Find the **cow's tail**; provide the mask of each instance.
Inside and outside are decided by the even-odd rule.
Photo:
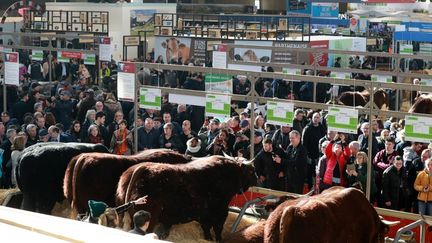
[[[79,157],[79,155],[72,158],[67,167],[64,178],[63,187],[63,192],[66,199],[71,203],[73,199],[72,190],[73,185],[73,181],[74,169],[76,164]]]
[[[127,187],[125,196],[124,201],[124,203],[128,203],[129,202],[129,198],[132,190],[135,183],[136,177],[140,174],[138,173],[143,166],[145,166],[145,164],[141,164],[134,168],[134,169],[132,173]]]
[[[71,205],[72,209],[76,209],[77,197],[77,179],[87,157],[88,156],[83,155],[78,156],[74,166],[73,169],[73,173],[71,183],[72,184],[70,188],[72,192],[71,203]]]
[[[283,210],[282,215],[280,221],[279,229],[280,234],[279,235],[279,242],[281,243],[288,242],[288,241],[290,237],[290,227],[292,224],[295,216],[295,212],[296,208],[293,206],[288,206]]]

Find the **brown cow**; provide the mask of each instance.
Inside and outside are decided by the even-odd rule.
[[[352,188],[332,187],[321,194],[308,198],[299,199],[291,201],[287,201],[278,206],[274,212],[269,217],[265,225],[264,236],[264,242],[268,243],[291,242],[295,243],[298,242],[334,242],[367,243],[384,242],[384,237],[390,227],[382,221],[371,204],[368,201],[362,192],[356,189]]]
[[[220,156],[212,156],[210,157],[200,158],[184,165],[177,165],[150,163],[143,163],[133,166],[124,172],[119,181],[116,201],[118,205],[134,200],[144,195],[148,195],[148,200],[146,204],[140,207],[135,207],[134,210],[145,209],[152,214],[149,230],[153,230],[154,226],[160,222],[162,231],[158,232],[162,238],[168,236],[171,225],[190,222],[194,220],[199,222],[204,232],[205,239],[211,240],[210,228],[214,229],[217,242],[221,240],[221,232],[228,213],[228,205],[235,194],[247,190],[250,186],[254,186],[257,180],[251,163],[244,163],[228,158]]]
[[[266,220],[254,224],[240,231],[234,233],[230,235],[227,239],[222,242],[226,243],[263,243],[264,241],[264,232]]]
[[[339,95],[336,99],[336,104],[350,106],[364,106],[368,103],[370,99],[370,96],[369,91],[365,90],[361,92],[355,91],[356,92],[350,91],[344,92]],[[374,102],[380,110],[388,110],[389,106],[389,96],[384,89],[377,89],[374,93]]]
[[[76,210],[79,214],[85,213],[88,209],[87,204],[89,199],[102,201],[111,206],[115,206],[115,193],[118,181],[122,173],[131,166],[139,163],[148,161],[175,164],[183,164],[191,161],[191,157],[185,156],[171,150],[165,149],[150,149],[142,152],[136,155],[128,156],[122,156],[110,154],[92,153],[84,153],[72,159],[67,168],[64,180],[64,194],[71,204],[72,208]]]
[[[416,98],[415,102],[412,106],[408,112],[413,113],[419,113],[428,114],[432,114],[432,95],[431,95],[424,94]]]

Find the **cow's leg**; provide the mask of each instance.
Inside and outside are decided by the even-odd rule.
[[[203,222],[205,221],[200,221],[200,224],[203,230],[204,234],[204,236],[205,240],[212,241],[213,239],[211,235],[210,228],[211,230],[211,223],[207,222],[209,221]]]
[[[157,229],[156,228],[155,233],[160,237],[158,238],[165,239],[169,236],[170,231],[172,225],[168,225],[164,224],[161,223]]]
[[[24,210],[35,212],[35,201],[36,201],[34,197],[32,197],[32,195],[28,193],[23,193],[23,197],[22,208]]]
[[[213,225],[213,229],[215,234],[215,237],[217,242],[221,242],[222,241],[222,237],[221,237],[224,224],[228,215],[228,211],[227,210],[228,206],[226,206],[226,207],[218,209],[214,212],[218,212],[216,217],[214,217]]]

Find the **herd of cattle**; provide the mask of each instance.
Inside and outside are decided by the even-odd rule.
[[[255,185],[257,180],[252,161],[242,161],[231,157],[215,156],[196,159],[165,149],[147,150],[132,156],[121,156],[109,154],[105,146],[75,143],[45,143],[26,148],[22,154],[15,172],[19,188],[23,194],[22,209],[49,214],[56,203],[66,199],[77,213],[82,214],[88,212],[87,203],[90,199],[106,202],[111,207],[118,206],[146,195],[149,199],[145,205],[133,207],[132,211],[144,209],[152,214],[149,230],[156,230],[163,237],[167,236],[172,225],[196,221],[200,223],[205,239],[211,240],[213,235],[209,232],[213,229],[216,240],[221,241],[221,232],[228,213],[228,205],[235,194],[243,192]],[[361,192],[355,189],[333,188],[320,195],[283,201],[274,206],[269,218],[234,234],[225,240],[229,242],[383,242],[388,228],[380,219],[376,212]]]

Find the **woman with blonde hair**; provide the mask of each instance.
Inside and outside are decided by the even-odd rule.
[[[366,192],[367,175],[368,158],[367,153],[361,151],[357,153],[356,159],[354,164],[348,164],[347,167],[346,171],[347,175],[348,185],[352,187],[356,187],[360,189],[364,192]],[[375,196],[377,192],[377,188],[375,184],[375,177],[372,169],[371,184],[371,202],[374,202]]]
[[[426,160],[425,165],[425,169],[418,174],[415,181],[414,185],[414,189],[418,192],[418,203],[419,213],[422,215],[427,215],[432,216],[432,161],[430,158]]]
[[[18,162],[18,159],[22,153],[23,149],[24,150],[26,142],[26,138],[27,137],[18,135],[14,138],[13,143],[11,149],[12,150],[11,157],[12,168],[11,173],[11,181],[13,186],[16,187],[17,183],[16,179],[15,170],[17,166]]]

